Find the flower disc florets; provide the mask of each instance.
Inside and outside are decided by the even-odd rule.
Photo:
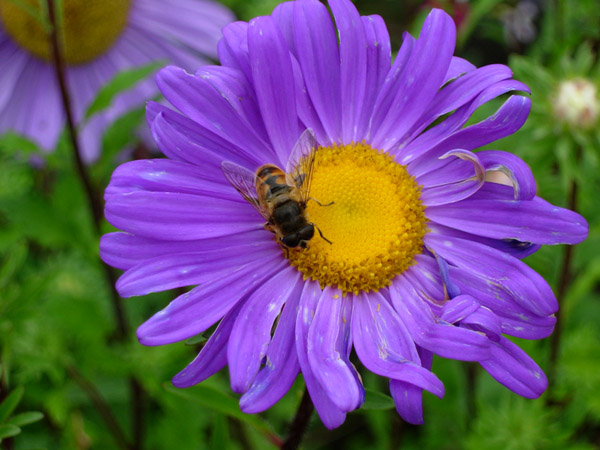
[[[308,278],[318,281],[321,286],[338,286],[344,293],[376,290],[391,284],[391,279],[405,270],[413,263],[415,255],[421,252],[426,228],[424,208],[420,200],[420,189],[413,177],[409,175],[405,167],[396,163],[390,155],[373,149],[364,143],[342,146],[322,147],[318,150],[314,169],[310,195],[324,205],[332,203],[328,206],[320,206],[317,202],[309,201],[307,211],[309,218],[332,244],[316,235],[311,241],[308,249],[290,252],[289,261]]]
[[[110,48],[121,34],[126,25],[131,4],[131,0],[105,0],[101,1],[79,0],[63,0],[60,33],[60,39],[64,46],[64,54],[66,62],[70,64],[81,64],[93,60]],[[32,14],[32,10],[41,14],[40,2],[36,0],[23,0],[30,7],[28,11],[18,3],[10,0],[0,0],[0,20],[7,33],[21,46],[33,54],[47,61],[51,60],[51,48],[48,30],[44,29],[40,19]]]

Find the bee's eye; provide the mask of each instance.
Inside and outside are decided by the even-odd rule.
[[[281,240],[284,245],[288,247],[297,247],[299,244],[299,237],[297,233],[293,233],[283,237]]]

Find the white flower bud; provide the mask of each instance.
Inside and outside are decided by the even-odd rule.
[[[562,81],[559,85],[554,104],[554,113],[559,120],[575,127],[584,129],[590,127],[596,123],[600,112],[600,105],[597,94],[597,88],[591,81],[581,78]]]

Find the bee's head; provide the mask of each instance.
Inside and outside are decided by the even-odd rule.
[[[282,243],[287,247],[293,248],[298,246],[304,249],[306,249],[308,245],[308,241],[314,236],[314,224],[307,224],[301,228],[301,229],[294,233],[289,234],[281,238]]]

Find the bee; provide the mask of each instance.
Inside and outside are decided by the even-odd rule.
[[[313,223],[308,221],[306,214],[306,208],[308,200],[312,200],[323,206],[328,206],[332,204],[323,205],[309,195],[316,153],[318,147],[314,132],[310,129],[306,129],[302,134],[293,148],[286,167],[286,172],[272,164],[263,165],[253,172],[230,161],[223,161],[221,167],[226,178],[245,200],[253,206],[266,221],[265,228],[277,235],[279,241],[285,248],[287,257],[289,257],[289,249],[299,247],[305,250],[308,246],[308,242],[313,238],[316,227],[322,239],[331,244],[329,240],[324,237],[320,229]]]

